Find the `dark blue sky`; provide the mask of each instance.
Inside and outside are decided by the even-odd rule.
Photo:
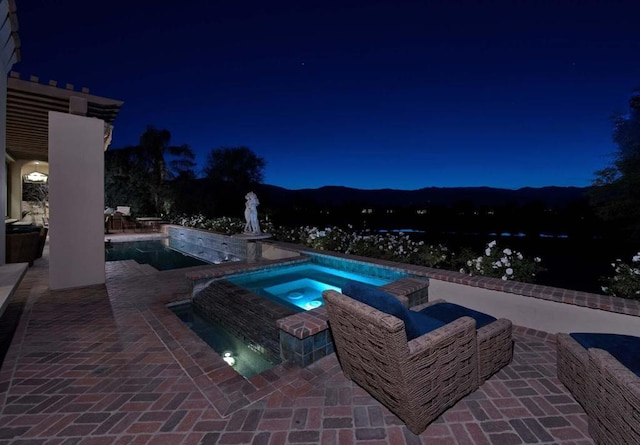
[[[13,68],[24,76],[37,75],[43,83],[51,79],[89,88],[93,94],[125,101],[116,122],[112,148],[135,144],[148,123],[171,131],[173,144],[189,143],[202,165],[211,148],[245,145],[266,160],[265,182],[293,189],[337,185],[364,188],[416,189],[421,187],[486,186],[506,188],[591,185],[594,171],[607,166],[613,153],[611,114],[626,111],[629,96],[640,84],[640,0],[469,0],[217,1],[113,0],[105,3],[86,0],[17,0],[23,60]]]

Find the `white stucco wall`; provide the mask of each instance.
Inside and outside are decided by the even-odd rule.
[[[4,216],[8,215],[7,202],[7,178],[6,155],[6,114],[7,92],[7,76],[5,70],[0,68],[0,167],[0,207],[4,212]],[[5,224],[0,224],[0,266],[6,263],[6,228]]]
[[[50,261],[49,272],[51,289],[61,289],[105,283],[104,236],[104,153],[103,148],[104,122],[98,119],[57,112],[49,112],[49,143]]]
[[[0,197],[0,208],[7,214],[7,181],[6,158],[6,115],[7,93],[7,77],[14,64],[18,61],[18,52],[16,46],[17,39],[12,34],[17,32],[17,22],[13,22],[8,1],[0,0],[0,43],[0,85]],[[6,245],[5,234],[6,232],[4,224],[0,224],[0,265],[4,265],[6,257],[5,254]],[[16,9],[14,4],[11,9]]]
[[[442,281],[430,279],[429,296],[430,301],[441,298],[470,308],[490,314],[497,318],[508,318],[516,325],[552,333],[589,332],[606,332],[640,336],[640,318],[627,315],[534,298]]]

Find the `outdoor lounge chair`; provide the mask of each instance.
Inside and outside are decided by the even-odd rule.
[[[131,219],[131,218],[127,216],[123,216],[121,221],[123,232],[125,232],[129,229],[131,229],[135,232],[139,230],[141,226],[135,219]]]
[[[558,377],[583,407],[588,417],[589,432],[598,445],[640,445],[640,354],[640,337],[614,334],[586,333],[575,333],[571,334],[559,333],[557,337],[557,367]]]
[[[450,322],[462,316],[468,316],[476,320],[478,355],[478,369],[479,385],[481,385],[495,373],[511,362],[513,355],[512,322],[506,318],[497,319],[490,315],[455,304],[449,303],[442,299],[438,299],[428,303],[414,307],[412,310],[420,312],[444,322]]]
[[[333,290],[323,292],[329,319],[329,324],[339,362],[345,375],[359,385],[401,419],[413,433],[419,434],[442,413],[462,398],[478,388],[477,350],[475,322],[471,317],[463,317],[451,323],[446,324],[406,309],[395,296],[373,287],[363,292],[373,294],[373,304],[387,311],[380,310],[359,300],[363,295],[351,297]],[[345,286],[343,292],[355,294],[353,287]]]

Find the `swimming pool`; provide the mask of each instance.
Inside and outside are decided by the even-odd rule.
[[[340,290],[349,279],[377,286],[387,284],[405,274],[399,274],[392,279],[378,277],[355,271],[347,271],[310,262],[302,264],[274,268],[232,276],[225,278],[230,282],[299,312],[314,309],[323,305],[322,292],[327,289]]]
[[[134,260],[141,264],[148,264],[161,271],[210,264],[206,262],[185,254],[169,247],[167,238],[160,240],[151,240],[127,242],[117,242],[105,243],[105,261]]]

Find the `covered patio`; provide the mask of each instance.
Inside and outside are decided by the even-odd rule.
[[[190,282],[185,277],[185,269],[144,274],[122,262],[106,263],[106,284],[52,292],[48,285],[48,245],[43,256],[27,273],[1,321],[1,326],[17,326],[0,372],[0,444],[286,444],[421,444],[591,444],[585,413],[556,377],[554,336],[516,326],[514,361],[436,420],[419,437],[410,432],[398,418],[343,375],[334,353],[304,369],[280,366],[249,379],[242,378],[164,306],[190,297]],[[239,267],[232,263],[213,267]]]

